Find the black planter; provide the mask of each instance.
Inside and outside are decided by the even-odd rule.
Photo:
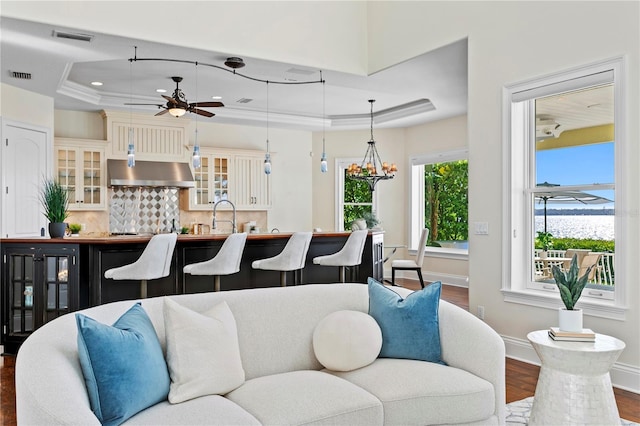
[[[49,223],[48,228],[50,237],[53,238],[63,238],[65,235],[67,224],[65,223]]]

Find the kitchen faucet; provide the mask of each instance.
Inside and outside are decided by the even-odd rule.
[[[220,203],[225,202],[229,203],[231,205],[233,212],[233,218],[231,221],[227,220],[222,220],[220,221],[226,222],[230,222],[232,225],[232,232],[235,233],[237,232],[236,223],[236,208],[234,204],[230,201],[225,199],[221,199],[214,204],[213,210],[213,214],[212,229],[216,229],[217,228],[217,224],[216,213],[217,207]]]

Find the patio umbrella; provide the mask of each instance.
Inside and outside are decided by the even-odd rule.
[[[547,203],[562,204],[603,204],[611,202],[613,201],[597,195],[587,193],[582,191],[572,190],[567,190],[565,191],[559,191],[537,192],[535,194],[536,199],[542,201],[544,205],[544,232],[547,233]],[[558,185],[545,182],[536,186],[538,187],[557,187]]]

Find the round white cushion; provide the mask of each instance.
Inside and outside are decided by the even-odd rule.
[[[313,336],[313,345],[315,354],[319,362],[326,368],[333,371],[351,371],[369,365],[377,358],[382,346],[382,332],[374,318],[364,312],[343,310],[334,312],[322,319],[315,329]]]

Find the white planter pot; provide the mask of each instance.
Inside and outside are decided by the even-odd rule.
[[[583,311],[579,309],[569,310],[564,308],[560,308],[558,312],[559,329],[562,331],[575,332],[582,332],[583,326]]]

